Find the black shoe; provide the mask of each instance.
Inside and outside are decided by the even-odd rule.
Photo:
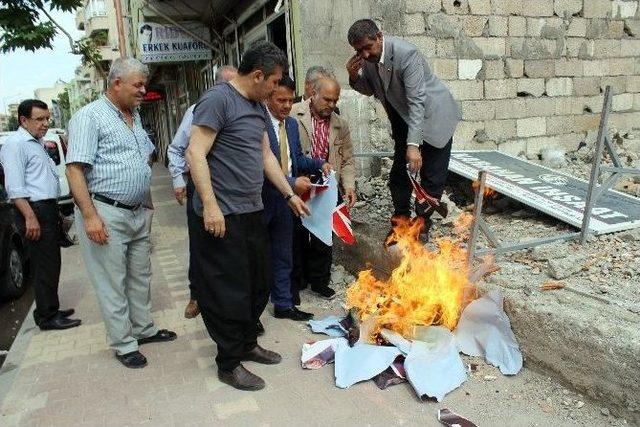
[[[335,296],[335,291],[331,288],[328,286],[316,287],[312,285],[311,290],[323,298],[329,300],[333,299]]]
[[[240,364],[231,371],[218,370],[218,377],[220,381],[240,390],[249,391],[254,391],[259,390],[265,387],[265,383],[263,379],[252,373],[245,368]]]
[[[292,301],[293,305],[297,306],[301,304],[301,301],[299,292],[293,292],[292,295]]]
[[[275,352],[265,349],[258,345],[256,345],[253,349],[245,353],[242,359],[244,361],[252,361],[258,363],[271,365],[280,363],[282,359],[281,355]]]
[[[314,315],[312,313],[308,313],[300,310],[294,306],[290,308],[284,309],[280,309],[274,308],[274,317],[281,319],[289,319],[297,321],[306,321],[313,318]]]
[[[72,246],[75,245],[75,241],[69,237],[67,233],[62,233],[62,234],[59,239],[59,246],[62,248],[67,248]]]
[[[176,340],[177,336],[175,332],[164,329],[158,331],[155,335],[149,337],[143,338],[138,339],[138,345],[141,345],[149,343],[158,342],[164,342]]]
[[[265,334],[265,330],[264,326],[261,321],[258,320],[256,325],[257,331],[257,336],[261,336]]]
[[[432,229],[433,221],[430,219],[425,219],[424,225],[419,235],[419,240],[420,238],[421,243],[425,244],[429,242],[429,238],[431,227]]]
[[[65,310],[59,310],[58,312],[60,316],[65,317],[69,317],[75,313],[75,310],[73,309],[67,309]]]
[[[410,216],[400,215],[396,215],[394,214],[391,219],[391,227],[384,240],[383,245],[386,248],[393,246],[397,244],[397,240],[393,237],[394,233],[394,228],[402,222],[410,220]]]
[[[147,358],[138,351],[132,351],[134,352],[127,353],[122,355],[116,354],[116,357],[125,367],[133,369],[138,369],[147,366]]]
[[[60,330],[67,329],[79,326],[81,323],[81,319],[69,319],[58,314],[52,319],[47,321],[42,322],[38,325],[41,330]]]

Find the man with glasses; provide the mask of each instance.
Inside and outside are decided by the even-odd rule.
[[[55,164],[46,151],[41,141],[49,127],[50,115],[47,104],[38,100],[25,100],[18,106],[18,120],[21,126],[7,140],[0,151],[0,161],[4,168],[6,192],[16,209],[18,227],[28,241],[35,294],[36,307],[33,314],[36,325],[42,330],[66,329],[79,326],[82,321],[68,318],[75,313],[73,309],[60,310],[58,292],[61,263],[60,241],[61,231],[59,212],[57,201],[59,194],[59,177]]]

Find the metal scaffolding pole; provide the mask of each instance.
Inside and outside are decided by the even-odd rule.
[[[607,132],[607,125],[612,99],[612,87],[607,85],[606,89],[601,118],[599,128],[595,154],[592,165],[588,191],[585,205],[580,237],[580,244],[586,243],[591,219],[591,215],[596,199],[594,192],[595,192],[600,175],[600,170]],[[602,190],[607,191],[604,187]]]

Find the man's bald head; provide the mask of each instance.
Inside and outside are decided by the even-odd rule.
[[[314,83],[310,106],[315,114],[321,117],[326,118],[330,117],[333,112],[334,111],[340,96],[341,86],[335,78],[320,78]]]
[[[224,65],[219,67],[216,72],[214,78],[215,84],[229,81],[236,77],[238,73],[236,67],[229,65]]]

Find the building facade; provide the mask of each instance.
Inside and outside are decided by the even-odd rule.
[[[356,152],[387,150],[392,147],[386,115],[377,101],[359,95],[348,87],[345,64],[353,52],[346,39],[347,30],[355,20],[366,17],[376,20],[385,33],[402,37],[418,46],[433,70],[451,90],[460,105],[463,117],[455,136],[455,147],[469,149],[495,149],[534,158],[546,147],[573,149],[582,141],[592,142],[597,132],[604,87],[612,85],[615,93],[610,127],[624,133],[640,126],[640,10],[638,0],[539,0],[532,2],[513,0],[344,0],[337,2],[310,0],[127,0],[122,0],[129,52],[144,60],[144,39],[150,32],[143,25],[161,25],[196,44],[201,43],[211,51],[205,59],[194,56],[179,60],[168,56],[148,63],[152,72],[149,89],[155,94],[143,106],[145,121],[156,137],[160,154],[169,142],[184,112],[211,84],[216,67],[225,64],[237,65],[246,49],[257,40],[270,40],[287,52],[291,66],[290,72],[302,91],[305,69],[318,63],[333,70],[343,86],[340,109],[350,124]],[[103,4],[108,12],[114,2],[97,0],[86,2],[100,11]],[[368,162],[361,161],[360,168],[366,174],[373,173]],[[112,37],[114,26],[109,26],[108,33]]]

